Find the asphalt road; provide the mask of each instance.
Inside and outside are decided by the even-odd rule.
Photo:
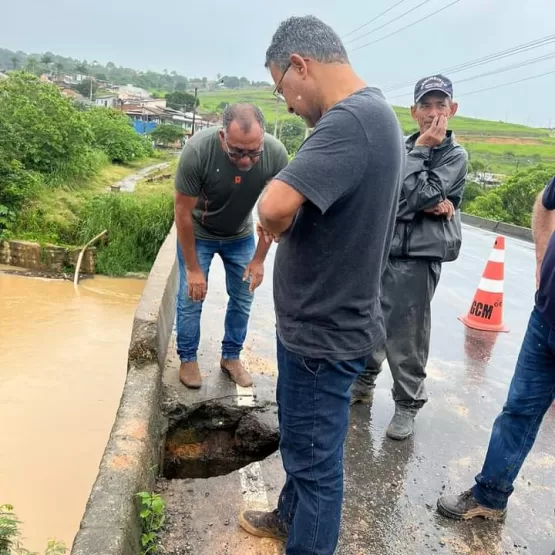
[[[432,347],[428,368],[429,402],[418,415],[414,437],[401,443],[386,439],[385,431],[394,409],[390,394],[391,378],[387,367],[379,377],[373,407],[354,406],[351,416],[351,428],[345,452],[345,497],[341,539],[337,555],[401,555],[443,553],[453,555],[550,554],[555,547],[553,472],[555,461],[555,408],[548,413],[537,441],[517,481],[506,524],[452,522],[436,514],[435,501],[444,491],[457,493],[470,487],[481,467],[493,421],[503,405],[533,302],[535,265],[532,245],[508,237],[506,243],[504,320],[511,332],[504,334],[469,331],[456,317],[467,313],[496,236],[465,226],[461,257],[454,263],[445,264],[433,307]],[[236,514],[244,505],[274,507],[283,479],[279,456],[275,455],[240,472],[205,480],[175,480],[164,486],[169,505],[169,553],[193,553],[197,555],[258,554],[280,553],[279,544],[247,537],[236,525]],[[256,398],[272,400],[275,369],[274,325],[270,254],[265,282],[256,294],[244,358],[254,374]],[[198,393],[184,393],[188,404],[222,396],[234,389],[216,370],[226,298],[221,264],[216,260],[210,274],[209,295],[204,309],[201,367],[207,378],[205,387]],[[176,378],[177,362],[173,356],[166,379],[178,396],[182,393]]]

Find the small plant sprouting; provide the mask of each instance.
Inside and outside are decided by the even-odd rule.
[[[142,533],[141,537],[142,555],[147,555],[158,552],[159,546],[159,534],[165,522],[165,513],[166,505],[164,499],[158,494],[143,492],[136,494],[140,501],[140,514],[139,512]]]

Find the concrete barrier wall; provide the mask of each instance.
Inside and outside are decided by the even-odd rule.
[[[471,226],[516,238],[527,241],[533,242],[533,238],[531,229],[491,220],[463,213],[461,216],[462,222]]]
[[[140,533],[137,492],[152,490],[161,460],[163,431],[165,427],[160,406],[163,368],[174,321],[177,288],[176,233],[174,226],[159,252],[149,276],[135,315],[129,350],[127,378],[113,428],[77,534],[71,551],[71,555],[137,555],[140,551]]]

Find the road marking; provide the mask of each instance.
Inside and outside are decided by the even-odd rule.
[[[236,388],[238,396],[237,399],[237,405],[245,407],[254,407],[255,405],[254,392],[253,387],[242,387],[236,384]]]
[[[262,473],[262,468],[260,462],[255,462],[239,470],[243,497],[245,503],[248,508],[256,508],[262,510],[269,510],[269,503],[267,495],[266,488]]]

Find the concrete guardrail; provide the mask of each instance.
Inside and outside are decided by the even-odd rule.
[[[127,377],[116,418],[82,520],[71,551],[71,555],[137,555],[140,551],[139,503],[135,495],[140,491],[152,491],[161,461],[162,445],[165,424],[160,406],[163,368],[174,322],[176,295],[178,285],[176,259],[176,232],[174,226],[161,248],[149,276],[135,314],[129,350]]]
[[[514,225],[487,219],[464,213],[462,213],[461,218],[462,222],[471,226],[516,238],[530,242],[533,242],[533,238],[531,229]]]

